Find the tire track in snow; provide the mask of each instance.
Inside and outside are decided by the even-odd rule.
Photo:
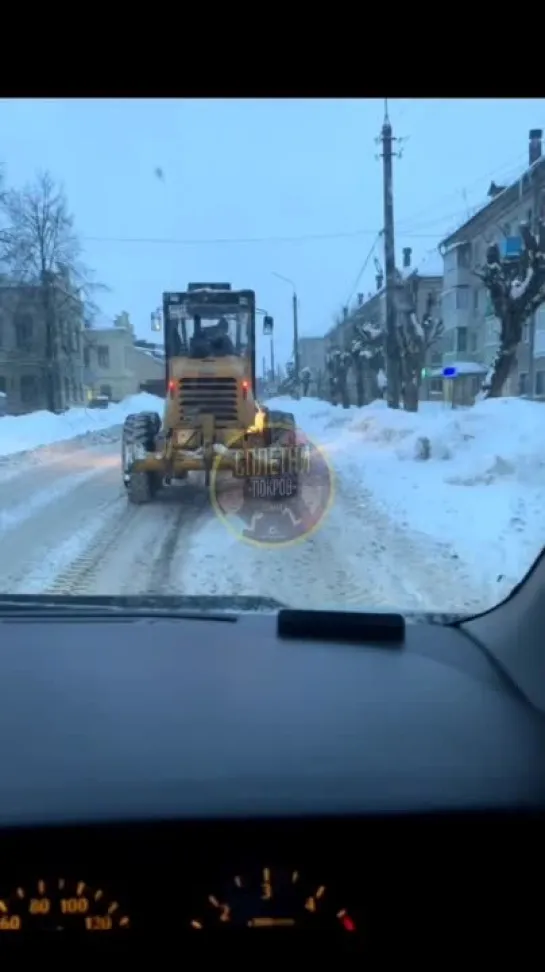
[[[85,593],[99,594],[108,592],[108,578],[110,585],[115,582],[115,590],[121,594],[145,594],[159,596],[184,592],[180,582],[179,563],[184,561],[190,551],[192,538],[213,516],[207,492],[201,486],[190,480],[182,485],[169,488],[151,504],[140,508],[141,517],[133,534],[124,538],[124,544],[115,551],[102,571],[96,575],[95,582]]]
[[[21,587],[21,592],[31,594],[44,593],[67,594],[74,593],[72,587],[77,587],[80,578],[93,563],[93,557],[96,552],[100,555],[102,548],[101,542],[114,541],[120,531],[126,527],[125,497],[117,496],[101,506],[96,514],[79,530],[55,548],[29,572],[25,573]]]
[[[89,525],[89,530],[84,529],[73,544],[70,539],[52,556],[65,564],[55,574],[53,580],[41,588],[43,593],[71,595],[88,594],[97,574],[105,571],[108,558],[119,544],[123,544],[124,534],[136,530],[143,511],[137,507],[128,507],[124,497],[120,497],[114,502],[113,517],[102,518]],[[120,593],[109,585],[106,593]],[[46,567],[51,570],[51,562]],[[117,581],[119,585],[119,575]]]
[[[176,581],[172,584],[170,574],[175,552],[179,546],[187,550],[189,544],[188,537],[201,521],[201,516],[209,516],[207,498],[200,500],[186,486],[179,490],[175,489],[157,497],[153,503],[143,506],[130,506],[124,493],[111,502],[99,516],[94,518],[73,538],[69,538],[47,557],[44,564],[38,566],[33,574],[25,579],[24,592],[31,590],[50,594],[83,595],[165,594],[177,589]]]

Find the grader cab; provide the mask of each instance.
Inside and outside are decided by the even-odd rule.
[[[258,403],[256,396],[256,297],[252,290],[233,291],[229,284],[203,284],[189,284],[186,292],[164,293],[162,311],[165,353],[165,403],[162,418],[158,413],[144,412],[129,415],[124,422],[122,441],[123,480],[130,503],[146,503],[153,499],[160,488],[186,478],[189,473],[202,473],[206,489],[210,489],[213,466],[221,461],[222,472],[231,471],[233,475],[251,478],[256,466],[247,458],[258,450],[261,457],[278,448],[279,444],[295,445],[295,420],[291,413],[273,412]],[[263,321],[264,334],[272,334],[273,320],[266,314]],[[268,477],[277,468],[266,463]]]

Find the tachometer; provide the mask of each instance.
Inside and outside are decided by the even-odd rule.
[[[191,921],[191,928],[195,930],[237,927],[268,929],[307,929],[319,931],[357,932],[356,922],[334,890],[324,884],[314,883],[296,870],[290,871],[276,870],[266,867],[256,875],[242,874],[235,875],[222,889],[209,895],[200,910]]]
[[[60,878],[49,880],[39,879],[33,884],[17,886],[7,897],[0,898],[0,933],[19,932],[68,931],[87,932],[110,932],[130,928],[130,918],[119,902],[100,887],[92,888],[83,881],[74,881]]]

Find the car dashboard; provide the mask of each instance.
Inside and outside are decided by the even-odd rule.
[[[148,954],[180,957],[220,948],[222,958],[292,956],[294,948],[308,958],[434,961],[534,956],[541,936],[542,895],[534,890],[544,865],[545,723],[480,649],[456,628],[377,619],[365,633],[361,620],[338,622],[326,613],[303,624],[298,612],[201,618],[87,617],[85,625],[63,615],[48,624],[15,614],[2,622],[0,725],[5,747],[0,786],[0,954],[34,945],[55,955],[67,949],[134,958]]]

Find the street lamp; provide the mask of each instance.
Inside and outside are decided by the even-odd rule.
[[[267,311],[260,308],[255,308],[256,315],[263,315],[263,336],[270,336],[270,350],[271,372],[271,380],[274,380],[275,373],[274,354],[274,338],[273,334],[274,326],[274,321],[272,316],[267,313]]]
[[[298,334],[298,300],[296,286],[292,280],[283,275],[273,271],[273,275],[291,286],[293,292],[292,299],[293,329],[293,340],[294,374],[296,397],[299,398],[299,357]]]

